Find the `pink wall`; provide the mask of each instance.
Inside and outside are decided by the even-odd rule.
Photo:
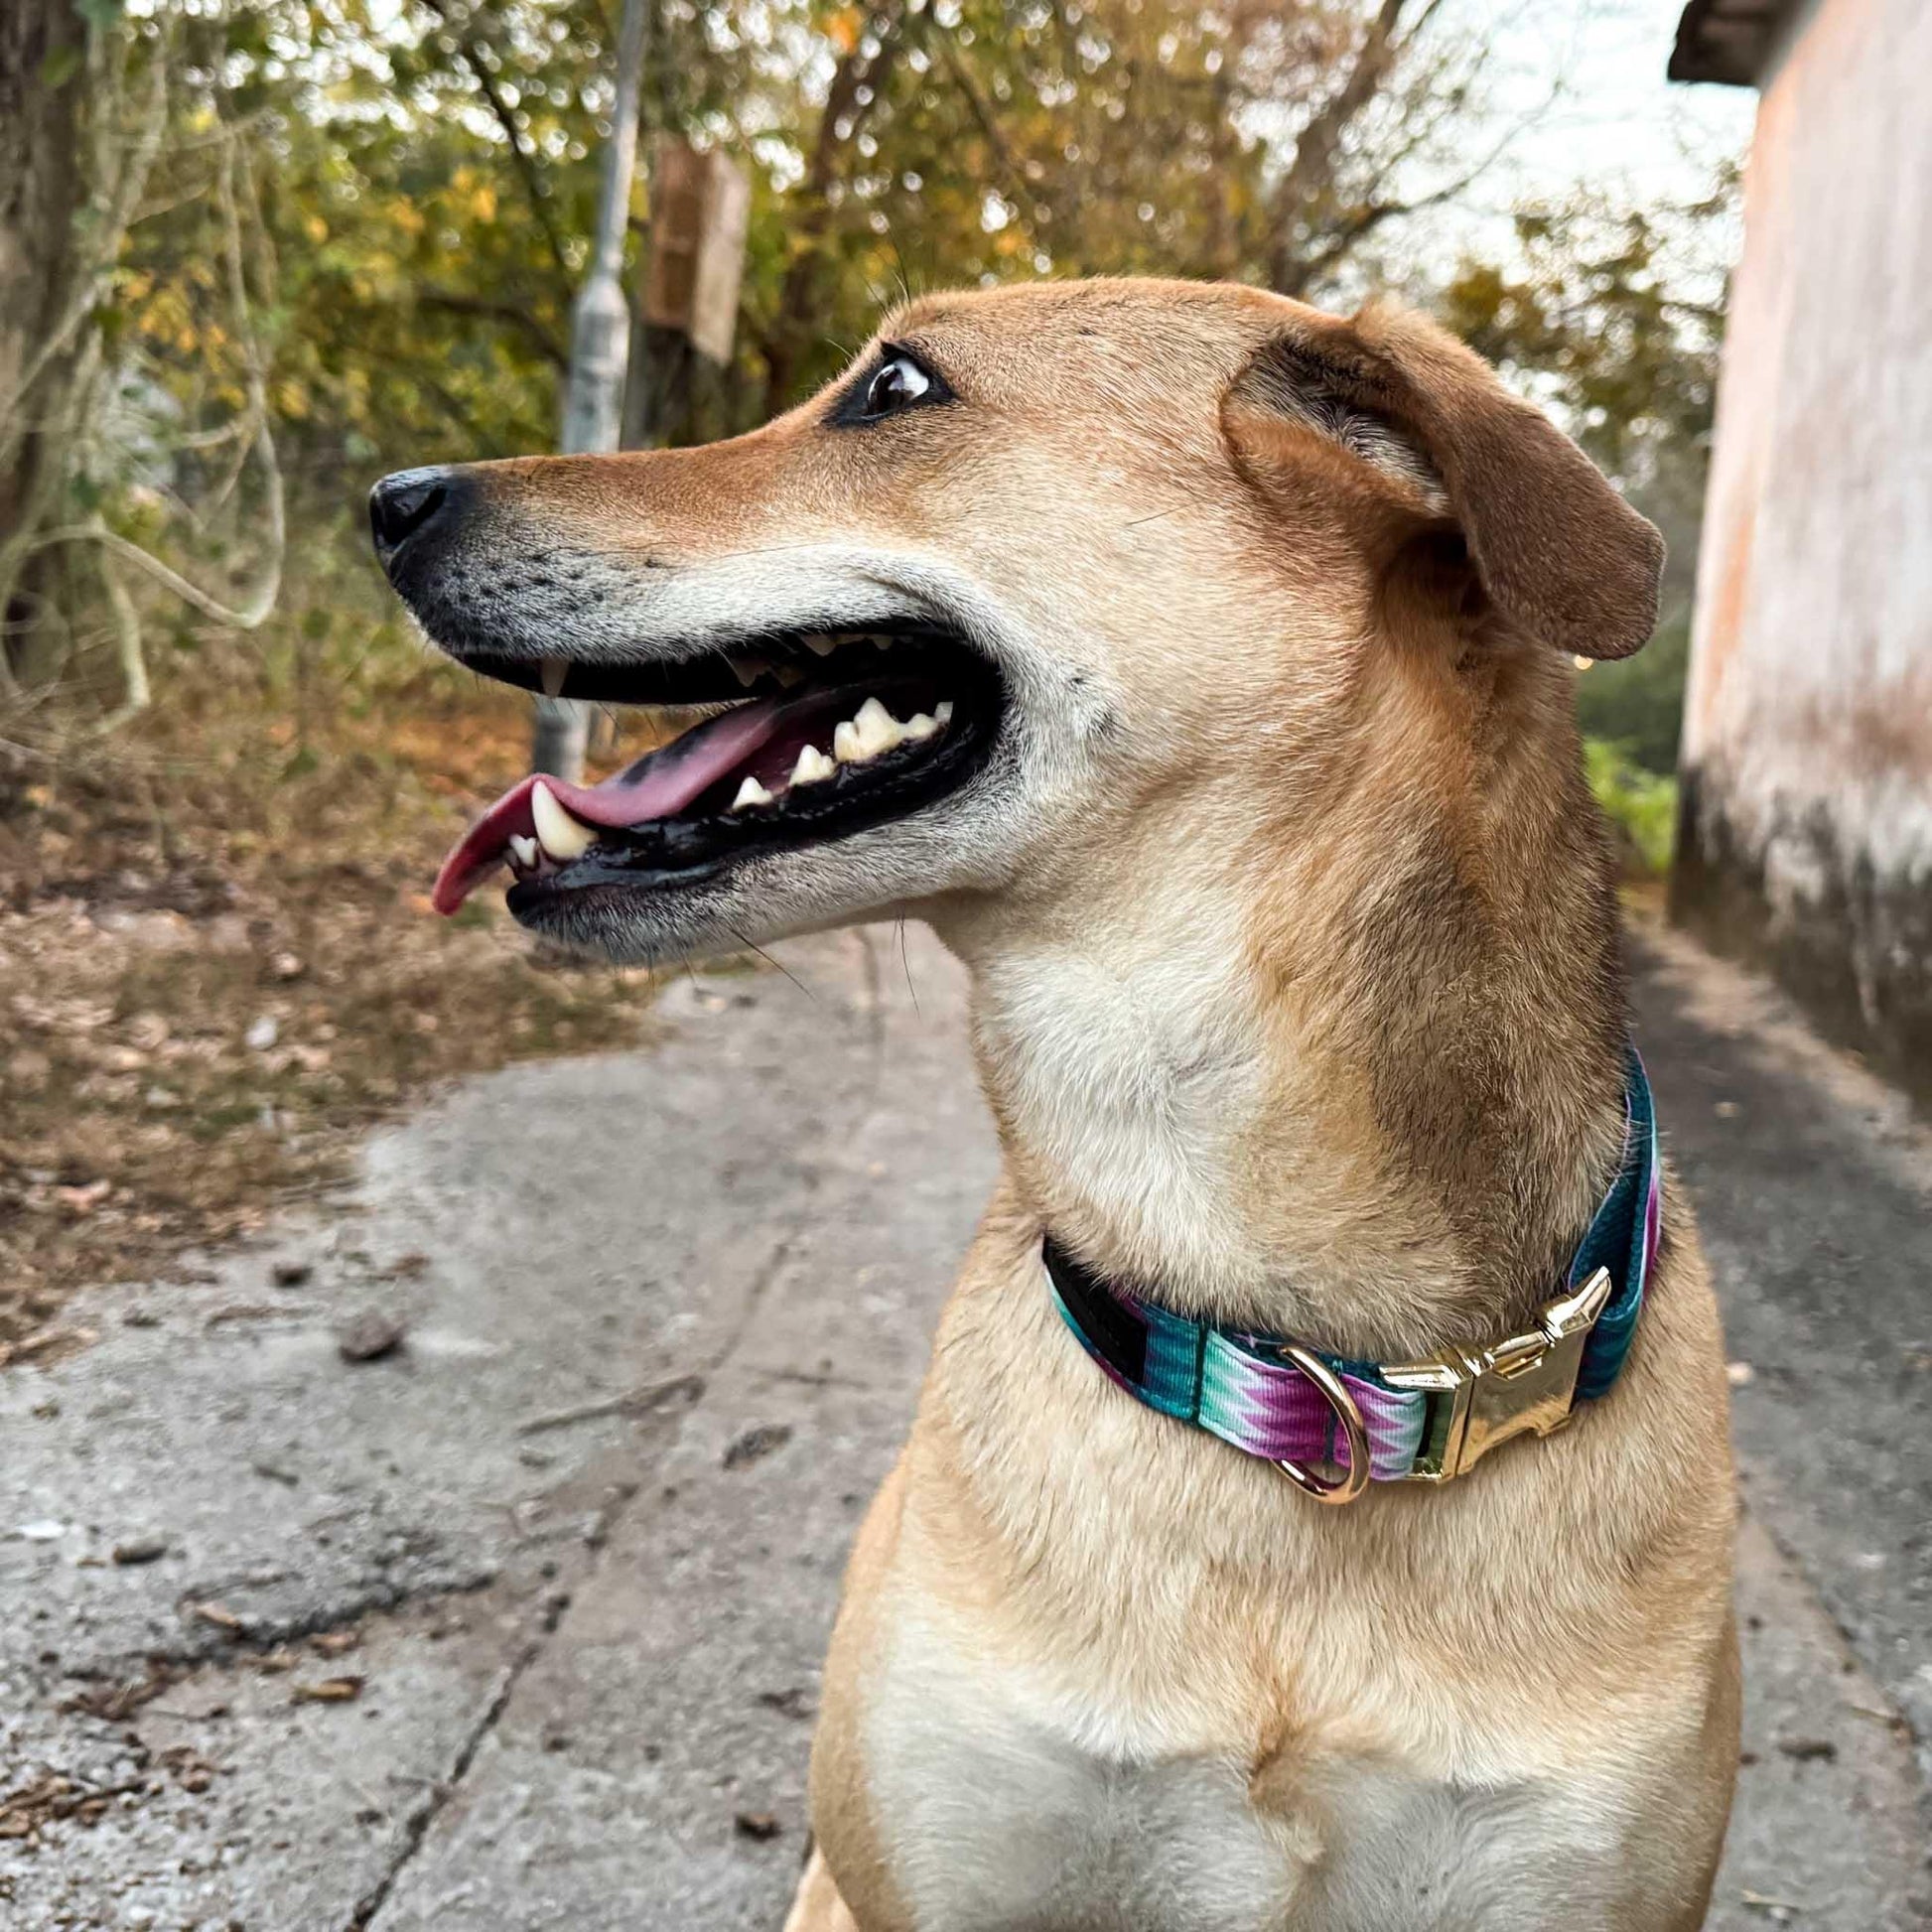
[[[1684,742],[1685,835],[1673,899],[1678,913],[1730,948],[1765,956],[1839,1028],[1932,1090],[1932,7],[1923,0],[1818,0],[1766,76],[1747,178],[1744,252],[1733,287],[1703,550]]]

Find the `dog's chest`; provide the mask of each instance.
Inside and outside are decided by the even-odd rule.
[[[1616,1924],[1631,1850],[1613,1827],[1619,1805],[1531,1775],[1460,1787],[1379,1750],[1324,1753],[1282,1776],[1255,1779],[1234,1754],[1181,1740],[1181,1695],[1167,1718],[1103,1709],[1032,1670],[1003,1671],[928,1628],[883,1663],[867,1701],[866,1753],[875,1791],[892,1795],[877,1811],[895,1888],[918,1932],[1538,1932],[1549,1923],[1547,1893],[1525,1875],[1561,1864],[1570,1923],[1586,1928]]]
[[[1263,1820],[1249,1802],[1244,1774],[1227,1760],[1185,1755],[1144,1762],[1095,1751],[1060,1725],[1008,1704],[996,1679],[969,1686],[926,1656],[914,1672],[891,1674],[871,1710],[869,1748],[875,1776],[896,1795],[887,1835],[897,1887],[911,1907],[918,1932],[1212,1932],[1286,1924],[1306,1861],[1290,1834]]]

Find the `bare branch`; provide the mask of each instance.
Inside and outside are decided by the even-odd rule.
[[[430,289],[418,293],[418,301],[425,306],[455,314],[502,323],[518,329],[529,338],[539,351],[559,368],[568,368],[568,351],[557,337],[528,309],[517,304],[472,296],[453,291]]]
[[[1298,260],[1295,268],[1300,278],[1298,293],[1313,286],[1323,276],[1339,264],[1354,246],[1390,219],[1409,216],[1458,199],[1499,161],[1521,130],[1517,125],[1504,134],[1488,151],[1461,174],[1422,196],[1402,201],[1377,201],[1351,210],[1335,224],[1326,243]]]
[[[142,629],[138,611],[109,555],[103,553],[99,560],[99,572],[113,619],[124,693],[121,705],[101,719],[95,729],[100,736],[110,733],[146,709],[151,700],[151,688],[145,660]]]
[[[1015,198],[1026,203],[1031,222],[1037,228],[1037,204],[986,98],[959,58],[952,39],[949,34],[941,44],[941,57],[954,83],[958,88],[989,147],[997,165],[1015,192]]]
[[[513,115],[476,42],[452,21],[446,0],[424,0],[432,12],[451,30],[465,65],[469,67],[504,134],[514,166],[559,275],[569,281],[571,270],[549,207]]]
[[[1307,286],[1308,276],[1297,269],[1297,221],[1332,190],[1336,160],[1344,135],[1377,94],[1399,54],[1411,43],[1396,38],[1408,0],[1381,0],[1343,80],[1304,126],[1292,160],[1273,197],[1276,237],[1270,261],[1270,285],[1289,294]]]
[[[118,258],[124,235],[159,151],[167,113],[167,64],[159,47],[152,58],[149,93],[138,132],[113,192],[102,198],[92,264],[78,276],[61,321],[29,361],[13,392],[0,403],[0,432],[10,428],[24,401],[48,366],[70,347],[76,334],[94,311],[101,280]]]
[[[243,418],[253,423],[252,448],[263,470],[269,555],[261,580],[247,597],[232,606],[198,586],[133,540],[111,529],[98,517],[42,531],[27,538],[22,557],[63,543],[87,542],[139,569],[192,608],[218,623],[241,630],[257,629],[273,612],[278,599],[286,542],[286,519],[283,483],[270,430],[265,371],[247,296],[238,208],[234,195],[235,144],[231,141],[216,183],[224,229],[223,248],[234,334],[243,358],[246,401]],[[113,579],[108,577],[110,597],[114,596]]]

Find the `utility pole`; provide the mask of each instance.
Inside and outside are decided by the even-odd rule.
[[[641,86],[649,0],[624,0],[618,53],[613,128],[605,154],[596,233],[590,265],[573,307],[572,345],[560,443],[565,454],[616,452],[620,446],[631,323],[621,284],[622,259],[636,156]],[[576,782],[582,776],[588,734],[588,711],[582,703],[544,696],[538,698],[532,750],[532,768]]]

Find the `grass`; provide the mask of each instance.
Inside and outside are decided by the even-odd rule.
[[[1587,772],[1594,795],[1619,832],[1624,847],[1626,869],[1640,876],[1660,877],[1668,872],[1673,854],[1677,823],[1678,789],[1676,778],[1645,769],[1616,742],[1589,738],[1585,745]]]

